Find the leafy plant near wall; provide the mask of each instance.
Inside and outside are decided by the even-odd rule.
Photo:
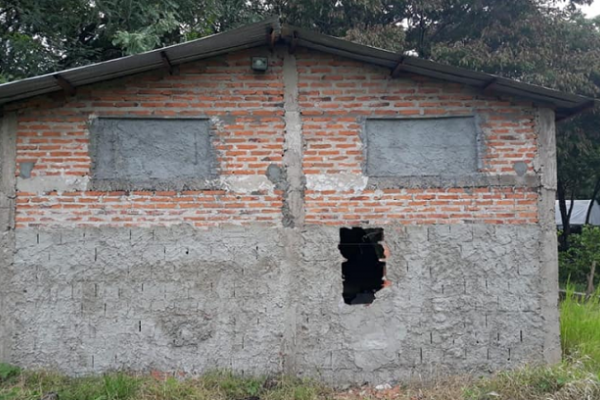
[[[559,252],[559,274],[561,283],[564,285],[569,282],[575,285],[582,290],[587,281],[593,263],[595,262],[600,267],[600,227],[586,225],[582,229],[582,233],[578,235],[572,235],[569,250]],[[595,273],[594,284],[597,286],[600,281],[600,273]],[[596,271],[600,271],[599,267]]]
[[[17,376],[21,373],[21,369],[18,367],[8,364],[4,363],[0,363],[0,383],[4,382],[12,378]]]

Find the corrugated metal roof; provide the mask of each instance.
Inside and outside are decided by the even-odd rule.
[[[271,18],[259,23],[248,25],[241,28],[148,52],[66,70],[24,79],[0,85],[0,104],[6,103],[35,96],[41,94],[64,90],[55,76],[60,77],[74,87],[95,83],[124,76],[160,68],[164,66],[163,53],[168,58],[171,64],[175,65],[194,60],[205,58],[238,50],[265,45],[267,32],[273,29],[279,29],[279,23],[277,18]]]
[[[226,32],[140,54],[7,83],[0,85],[0,105],[46,93],[54,92],[160,68],[169,63],[174,65],[244,49],[270,44],[274,40],[286,42],[293,46],[301,46],[390,68],[394,77],[406,72],[473,86],[485,91],[521,97],[555,108],[558,120],[568,117],[595,105],[595,100],[591,98],[562,92],[516,81],[489,74],[463,69],[355,43],[290,25],[280,23],[278,18],[270,18],[261,22]]]

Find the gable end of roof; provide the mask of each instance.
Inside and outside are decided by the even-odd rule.
[[[439,63],[360,44],[283,23],[277,18],[270,18],[263,21],[226,32],[163,48],[148,52],[11,82],[0,85],[0,105],[40,95],[59,91],[74,94],[77,87],[162,68],[172,71],[174,66],[188,62],[216,56],[240,50],[266,45],[272,48],[277,43],[286,43],[292,52],[297,46],[304,47],[388,68],[393,78],[400,76],[401,72],[405,72],[475,87],[483,91],[524,98],[555,109],[557,121],[563,120],[595,106],[595,99],[528,84],[489,74],[446,65]]]

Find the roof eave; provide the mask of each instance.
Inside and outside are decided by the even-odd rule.
[[[250,48],[267,45],[272,48],[277,41],[285,42],[291,47],[301,46],[389,68],[393,77],[400,76],[400,71],[472,86],[486,93],[495,93],[525,98],[535,103],[555,109],[557,121],[562,121],[595,106],[596,101],[588,97],[565,93],[551,89],[519,82],[493,75],[446,65],[360,44],[318,33],[291,25],[280,23],[279,18],[273,17],[260,22],[222,33],[144,53],[21,80],[0,85],[0,105],[62,90],[73,95],[78,87],[161,68],[167,68],[171,73],[174,66],[188,62]]]

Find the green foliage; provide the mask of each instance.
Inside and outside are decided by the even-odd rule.
[[[1,383],[15,377],[19,376],[21,372],[21,368],[8,364],[4,363],[0,363],[0,383]]]
[[[172,376],[159,380],[148,377],[136,377],[121,373],[79,378],[71,378],[49,372],[25,372],[20,381],[12,381],[7,384],[0,383],[0,400],[27,400],[40,399],[45,393],[56,392],[61,400],[131,400],[135,399],[156,400],[236,400],[258,397],[263,400],[324,400],[330,397],[330,391],[322,386],[309,381],[292,378],[282,377],[275,380],[252,377],[243,377],[226,372],[210,373],[198,379],[179,379]]]
[[[345,35],[345,39],[379,48],[400,52],[404,50],[405,44],[405,34],[403,28],[400,26],[388,25],[373,25],[369,26],[362,24],[348,30]]]
[[[22,382],[17,387],[15,399],[41,398],[45,394],[52,392],[56,392],[59,396],[60,400],[128,400],[136,396],[138,392],[140,383],[138,378],[122,373],[109,374],[102,376],[95,376],[80,378],[72,378],[49,372],[40,371],[38,372],[30,372],[24,375]],[[0,389],[0,400],[4,394]]]
[[[113,44],[122,48],[126,54],[134,54],[152,50],[165,45],[162,39],[166,34],[177,30],[180,24],[177,20],[175,14],[171,12],[163,13],[155,10],[151,17],[154,21],[142,29],[135,32],[117,31],[113,40]]]
[[[137,379],[123,373],[117,373],[115,374],[108,374],[103,376],[104,391],[106,400],[125,400],[134,396],[138,388],[139,384]]]
[[[204,387],[198,388],[192,380],[179,380],[173,377],[169,377],[160,382],[156,381],[149,385],[146,383],[142,389],[142,397],[152,399],[170,400],[205,399],[209,398],[203,395]],[[219,399],[219,397],[214,396],[215,400]]]
[[[495,400],[499,399],[522,400],[543,400],[562,399],[567,400],[594,399],[600,397],[600,380],[582,364],[577,361],[572,361],[549,367],[525,367],[500,373],[490,378],[483,379],[474,385],[464,389],[464,400]]]
[[[51,392],[57,393],[60,399],[77,400],[235,400],[247,399],[276,400],[382,399],[411,400],[416,399],[457,400],[493,400],[500,399],[523,400],[575,400],[600,398],[600,382],[593,364],[588,362],[595,353],[583,353],[580,346],[575,346],[581,358],[574,358],[570,355],[563,363],[550,367],[523,367],[477,380],[473,378],[453,377],[437,382],[419,383],[415,382],[387,391],[379,391],[364,387],[337,394],[324,386],[310,381],[282,376],[266,379],[254,377],[243,377],[226,372],[214,372],[198,378],[184,378],[172,376],[156,379],[149,376],[134,376],[123,374],[112,374],[105,376],[70,378],[51,373],[25,371],[19,379],[0,383],[0,400],[36,400]],[[583,313],[573,314],[570,307],[563,307],[563,317],[567,312],[569,324],[575,318],[583,316],[583,320],[600,321],[598,304],[585,308]],[[591,336],[577,336],[568,334],[568,346],[578,340],[591,340]]]
[[[224,394],[225,398],[233,400],[238,399],[258,396],[261,392],[264,379],[256,378],[244,378],[229,372],[218,372],[205,376],[204,383],[208,389],[216,390]]]
[[[561,334],[562,346],[565,356],[577,356],[595,372],[600,377],[600,290],[597,290],[595,294],[586,301],[580,299],[575,295],[573,286],[569,286],[567,292],[565,300],[561,302],[560,306],[561,312]]]
[[[600,227],[586,225],[582,229],[581,235],[572,235],[570,241],[570,246],[568,250],[559,252],[559,276],[561,284],[565,284],[568,282],[584,286],[586,285],[593,261],[596,261],[595,286],[600,282]]]
[[[193,0],[98,0],[94,1],[82,0],[0,0],[0,75],[2,79],[11,80],[114,58],[181,42],[190,31],[199,32],[201,36],[211,32],[213,15],[208,3],[218,0],[197,1]]]
[[[6,22],[0,30],[0,55],[19,55],[19,57],[0,57],[0,73],[8,80],[60,68],[132,54],[226,30],[273,15],[278,15],[290,22],[326,33],[393,50],[410,49],[425,57],[456,65],[492,72],[527,81],[587,93],[590,89],[590,65],[598,62],[598,22],[583,19],[572,6],[562,10],[558,5],[583,3],[587,1],[547,0],[432,0],[425,2],[418,0],[356,0],[334,1],[308,0],[149,0],[47,0],[43,2],[32,0],[0,0],[0,21]]]

